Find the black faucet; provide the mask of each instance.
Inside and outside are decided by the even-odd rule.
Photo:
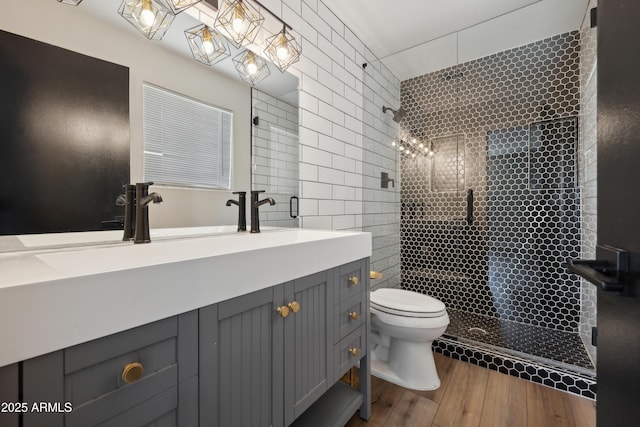
[[[260,233],[259,214],[258,207],[268,202],[272,206],[276,204],[276,203],[272,198],[268,198],[258,201],[258,197],[259,193],[263,193],[265,190],[258,190],[256,191],[251,191],[252,196],[251,207],[251,233]]]
[[[123,185],[124,194],[119,195],[116,201],[116,205],[125,207],[123,241],[129,241],[134,238],[135,230],[136,206],[136,186],[132,184]]]
[[[135,234],[134,243],[148,243],[151,241],[149,228],[148,207],[149,203],[160,203],[163,201],[161,195],[155,192],[149,194],[148,191],[149,186],[154,184],[152,182],[148,182],[144,183],[136,183],[136,199],[135,204],[136,208],[135,213]]]
[[[233,192],[232,194],[238,194],[238,201],[230,199],[226,202],[226,206],[231,206],[232,204],[237,205],[239,209],[238,222],[238,226],[237,231],[246,231],[246,192],[240,191],[242,192]]]

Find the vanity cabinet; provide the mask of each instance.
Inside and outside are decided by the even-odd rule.
[[[40,411],[30,411],[23,414],[23,427],[88,426],[184,426],[197,425],[197,368],[197,311],[187,313],[162,320],[35,358],[23,362],[22,386],[24,400],[29,406],[42,401],[50,406]]]
[[[334,393],[334,384],[359,360],[364,360],[364,372],[368,372],[366,363],[368,306],[363,305],[368,299],[368,277],[363,274],[368,271],[368,259],[317,273],[289,282],[200,309],[200,425],[251,426],[289,426],[297,419],[313,418],[316,425],[338,425],[345,422],[362,404],[364,416],[368,417],[370,394],[367,376],[363,374],[361,391],[338,389],[337,393],[344,393],[339,405],[326,404]],[[319,410],[321,415],[312,415]]]
[[[0,426],[13,427],[19,427],[19,413],[16,409],[16,405],[19,405],[19,367],[17,363],[0,368]]]
[[[0,368],[0,397],[3,401],[20,400],[30,405],[41,402],[48,405],[40,411],[28,411],[19,416],[1,418],[2,426],[18,427],[125,426],[189,427],[194,426],[341,426],[360,408],[362,418],[370,415],[370,394],[368,353],[368,258],[341,266],[333,268],[121,332]],[[362,373],[358,390],[339,383],[340,378],[358,361]]]

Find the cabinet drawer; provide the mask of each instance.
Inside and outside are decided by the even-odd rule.
[[[366,307],[364,307],[363,296],[361,292],[352,297],[342,301],[335,308],[337,311],[334,321],[334,335],[336,342],[338,342],[365,322],[366,312]]]
[[[169,318],[69,348],[64,351],[64,391],[65,401],[72,402],[74,411],[66,415],[66,425],[96,425],[137,405],[144,405],[149,399],[157,397],[162,392],[177,387],[180,380],[197,374],[197,349],[196,333],[189,330],[197,331],[197,313],[193,312],[176,317]],[[143,372],[136,380],[136,375],[127,382],[123,377],[125,368],[137,363],[142,366]],[[185,336],[181,336],[181,331],[186,331]]]
[[[127,388],[136,388],[151,376],[162,370],[177,366],[177,318],[173,317],[65,349],[64,358],[65,398],[73,403],[75,408],[106,395],[116,390]],[[127,384],[122,377],[125,366],[132,363],[142,363],[143,372],[139,381]],[[152,396],[141,396],[142,400]],[[177,376],[175,382],[169,386],[177,384]]]
[[[366,287],[366,280],[368,277],[363,270],[364,263],[361,261],[356,261],[339,267],[339,278],[337,286],[337,292],[335,292],[335,303],[351,297],[357,294],[364,292]]]
[[[334,348],[334,379],[338,379],[343,375],[358,361],[366,354],[366,325],[363,324],[353,332],[341,340]]]

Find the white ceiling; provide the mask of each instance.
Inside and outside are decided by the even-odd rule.
[[[320,0],[330,9],[355,33],[372,52],[379,59],[401,80],[407,79],[535,41],[580,28],[589,0],[360,0]],[[366,58],[370,63],[376,58]]]

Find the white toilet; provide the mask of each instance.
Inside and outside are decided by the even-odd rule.
[[[434,390],[440,386],[440,380],[437,373],[432,352],[432,342],[443,334],[449,323],[449,318],[443,303],[435,298],[415,292],[399,289],[382,288],[370,293],[372,352],[372,374],[385,380],[409,389],[420,390]]]

